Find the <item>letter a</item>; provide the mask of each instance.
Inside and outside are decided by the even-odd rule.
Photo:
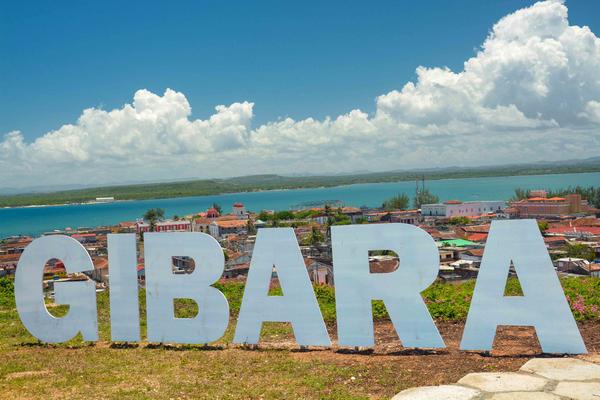
[[[305,265],[292,228],[271,228],[258,230],[257,237],[234,338],[234,343],[243,343],[254,344],[258,343],[263,321],[291,322],[297,342],[301,345],[329,346],[330,342],[325,325],[316,300]],[[277,269],[279,281],[283,292],[283,296],[268,296],[270,282],[274,265]]]
[[[535,220],[510,220],[492,222],[461,344],[462,350],[491,350],[498,325],[534,326],[543,351],[549,353],[586,353],[586,348],[569,307]],[[516,269],[524,296],[504,296],[504,291],[511,261]]]

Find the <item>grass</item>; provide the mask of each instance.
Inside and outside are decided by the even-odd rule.
[[[274,399],[289,398],[356,399],[388,397],[402,389],[422,382],[417,381],[419,374],[398,368],[397,359],[371,356],[337,356],[328,350],[304,357],[302,353],[261,347],[254,350],[231,346],[235,319],[239,311],[244,287],[241,283],[220,283],[216,285],[228,298],[231,310],[232,322],[223,338],[209,347],[136,344],[127,345],[110,343],[108,292],[98,293],[100,341],[96,343],[83,342],[79,336],[65,344],[52,345],[40,343],[28,333],[20,322],[14,306],[12,281],[0,278],[0,398],[102,398],[135,399],[208,398],[212,399],[255,398]],[[460,284],[435,283],[423,295],[433,316],[438,320],[457,321],[466,317],[474,285],[472,281]],[[600,278],[572,278],[561,280],[578,320],[600,319],[596,309],[600,300]],[[333,288],[317,285],[315,292],[325,320],[331,327],[335,320],[335,301]],[[262,338],[267,341],[292,338],[290,327],[283,323],[268,323],[263,325]],[[181,317],[194,315],[198,309],[190,300],[177,301],[177,311]],[[373,306],[375,320],[387,319],[385,307],[378,301]],[[142,335],[145,335],[145,300],[143,290],[140,294]],[[515,279],[508,281],[507,294],[517,295],[520,289]],[[64,315],[68,307],[48,304],[54,315]],[[278,294],[281,290],[274,288],[271,294]],[[355,357],[363,357],[358,363]]]

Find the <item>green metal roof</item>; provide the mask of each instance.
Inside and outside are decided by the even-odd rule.
[[[446,240],[442,241],[442,245],[445,246],[461,247],[472,246],[480,246],[480,244],[468,240],[462,239],[449,239],[451,240]]]

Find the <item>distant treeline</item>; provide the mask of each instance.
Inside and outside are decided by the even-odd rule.
[[[576,186],[574,187],[569,187],[564,189],[552,190],[547,190],[548,197],[563,197],[569,194],[577,194],[581,195],[582,199],[587,200],[589,204],[596,208],[600,208],[600,187],[586,187]],[[520,200],[529,197],[530,191],[522,188],[516,188],[515,191],[515,195],[513,200]]]
[[[556,174],[590,172],[600,172],[600,159],[572,164],[540,164],[471,168],[454,168],[419,170],[399,172],[384,172],[353,175],[290,177],[275,175],[260,175],[220,179],[211,179],[164,183],[125,185],[111,186],[44,193],[31,193],[0,196],[0,207],[54,204],[77,203],[92,201],[99,197],[113,197],[117,200],[133,200],[180,197],[281,189],[328,187],[361,183],[371,183],[409,181],[421,179],[432,180],[456,178],[488,177],[503,176]]]

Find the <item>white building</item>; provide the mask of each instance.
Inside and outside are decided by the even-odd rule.
[[[464,216],[466,217],[498,212],[504,210],[507,206],[505,201],[471,201],[463,202],[455,200],[451,200],[443,203],[431,204],[424,204],[421,208],[421,215],[425,217],[430,216],[450,218]]]
[[[234,234],[246,233],[247,231],[248,222],[245,220],[217,220],[212,222],[209,226],[209,231],[210,235],[218,239],[223,238],[225,235]]]
[[[245,207],[242,203],[236,202],[235,204],[234,202],[232,209],[233,215],[234,215],[239,218],[247,218],[248,216]]]

